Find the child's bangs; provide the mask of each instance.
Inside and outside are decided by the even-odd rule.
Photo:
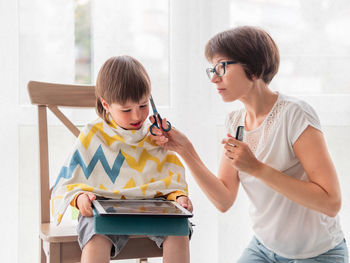
[[[113,95],[112,102],[115,102],[120,104],[124,104],[129,101],[133,102],[137,102],[136,103],[140,101],[150,94],[150,84],[147,78],[142,74],[136,74],[138,75],[131,74],[127,74],[121,84],[118,80],[116,84],[121,86],[118,88],[113,88],[114,91],[117,91]]]
[[[116,102],[114,103],[124,104],[129,101],[138,102],[150,94],[151,86],[149,77],[146,71],[142,65],[136,60],[128,56],[124,56],[118,61],[113,63],[112,77],[111,77],[108,90],[109,98],[105,98],[111,103]]]

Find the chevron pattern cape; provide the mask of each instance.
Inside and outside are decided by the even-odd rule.
[[[176,155],[172,152],[163,149],[152,142],[149,136],[149,124],[144,123],[140,130],[126,130],[120,127],[114,122],[108,124],[101,117],[84,127],[77,140],[73,151],[61,169],[53,188],[51,199],[51,209],[55,222],[59,224],[67,208],[77,194],[88,191],[102,197],[120,199],[143,199],[163,196],[180,191],[188,196],[188,188],[185,179],[185,172],[184,167]]]

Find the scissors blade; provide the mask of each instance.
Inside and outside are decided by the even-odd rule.
[[[150,99],[151,104],[153,111],[154,115],[157,115],[158,114],[155,104],[153,100],[152,96],[151,94]]]

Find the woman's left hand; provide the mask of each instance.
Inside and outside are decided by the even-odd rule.
[[[254,155],[246,143],[237,140],[228,133],[228,138],[223,139],[221,144],[224,144],[225,152],[226,157],[230,159],[231,164],[237,171],[241,171],[249,174],[254,176],[254,172],[258,170],[262,164]]]

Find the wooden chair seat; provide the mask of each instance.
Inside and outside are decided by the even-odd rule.
[[[78,239],[75,225],[64,225],[56,226],[55,224],[51,223],[44,223],[42,224],[41,225],[40,238],[48,242],[76,242]]]
[[[60,247],[56,249],[60,250],[60,262],[79,262],[81,254],[80,252],[80,248],[77,241],[76,225],[63,225],[57,226],[52,223],[43,223],[41,225],[40,238],[47,244],[56,243]],[[134,235],[130,237],[128,242],[122,251],[117,257],[116,259],[127,259],[136,258],[134,259],[149,257],[162,257],[162,250],[157,247],[154,242],[149,239],[148,237],[139,235]],[[49,245],[43,248],[47,253],[49,250]]]

